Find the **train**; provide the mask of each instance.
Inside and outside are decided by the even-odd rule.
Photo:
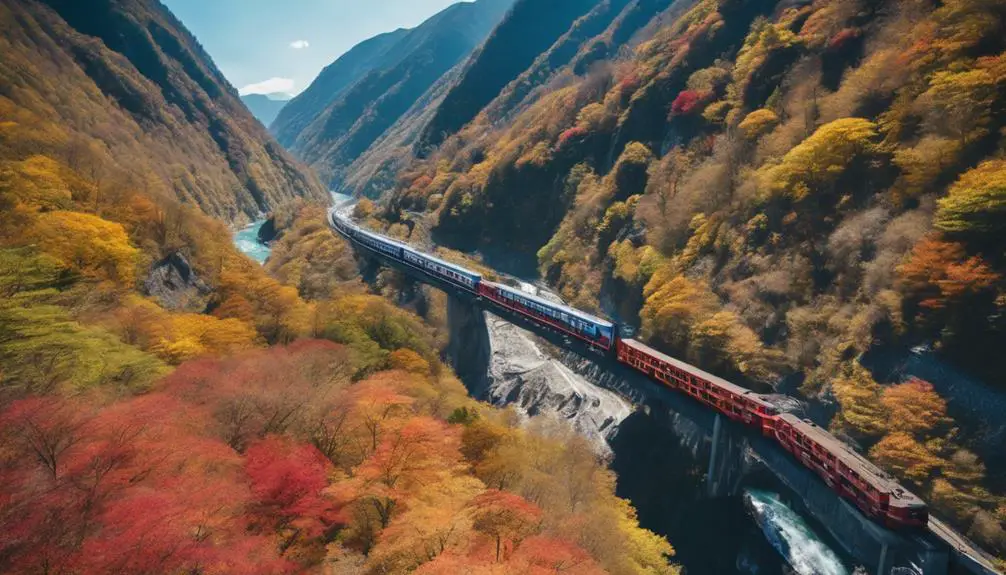
[[[361,228],[335,209],[329,211],[329,225],[341,235],[380,255],[393,259],[402,265],[417,269],[480,299],[485,299],[585,344],[589,349],[612,357],[621,363],[644,374],[659,384],[684,394],[737,422],[776,442],[800,463],[820,477],[827,486],[874,521],[892,530],[910,530],[926,528],[929,516],[926,503],[847,445],[811,421],[779,410],[766,396],[732,383],[660,352],[634,339],[621,337],[619,328],[612,322],[509,286],[486,280],[478,273],[417,250],[405,244]]]

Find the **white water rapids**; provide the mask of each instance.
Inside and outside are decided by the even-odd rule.
[[[745,489],[744,496],[758,523],[769,542],[799,575],[849,575],[849,571],[838,556],[818,537],[804,519],[782,502],[777,494],[753,489]]]

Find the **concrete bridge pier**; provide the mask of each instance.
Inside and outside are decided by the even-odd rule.
[[[748,444],[743,434],[733,432],[732,423],[720,414],[716,414],[713,424],[713,431],[711,439],[710,456],[706,476],[707,496],[712,497],[722,497],[736,494],[747,470],[746,465]]]
[[[454,369],[459,378],[465,383],[473,397],[484,400],[489,386],[487,376],[492,350],[485,314],[475,301],[465,298],[460,298],[448,291],[448,315],[449,337],[448,346],[444,353],[445,359]]]

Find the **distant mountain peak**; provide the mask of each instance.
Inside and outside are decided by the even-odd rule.
[[[453,4],[412,29],[400,28],[362,42],[324,69],[309,87],[285,106],[270,128],[280,142],[317,170],[325,182],[337,187],[347,166],[367,150],[447,73],[464,60],[481,44],[510,8],[513,0],[479,0]]]
[[[292,99],[292,95],[281,93],[273,93],[271,94],[248,94],[240,97],[242,101],[263,126],[268,127],[275,119],[285,105]]]

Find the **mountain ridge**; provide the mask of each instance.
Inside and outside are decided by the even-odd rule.
[[[339,189],[345,167],[361,155],[446,73],[471,52],[485,37],[510,7],[511,0],[480,0],[453,4],[412,29],[380,36],[363,43],[349,52],[363,51],[372,57],[370,68],[357,66],[361,74],[348,77],[352,83],[333,93],[327,86],[331,83],[332,70],[348,67],[362,57],[339,59],[281,113],[272,129],[282,143],[314,168],[331,187]],[[297,118],[309,113],[308,109],[314,109],[313,118],[303,126]],[[379,56],[374,48],[385,47]]]
[[[147,179],[182,201],[197,205],[206,213],[231,221],[245,221],[299,196],[323,202],[326,194],[318,181],[272,139],[240,101],[236,90],[229,84],[193,36],[160,3],[144,0],[102,1],[84,6],[65,0],[7,0],[2,3],[5,65],[0,70],[9,88],[2,93],[8,105],[45,117],[56,117],[80,144],[110,158],[117,167],[116,185],[126,185],[126,180]],[[59,87],[48,79],[60,77]]]

